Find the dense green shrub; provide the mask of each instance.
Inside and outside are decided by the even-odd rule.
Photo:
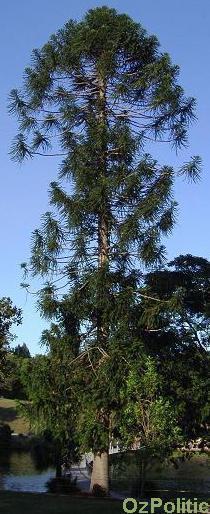
[[[80,491],[77,485],[77,477],[73,478],[72,477],[70,473],[68,476],[61,477],[57,478],[52,478],[46,483],[47,489],[48,492],[52,493],[56,493],[73,494],[77,493]]]

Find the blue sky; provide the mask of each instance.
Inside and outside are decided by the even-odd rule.
[[[190,145],[177,156],[165,145],[152,148],[152,154],[161,161],[177,166],[182,162],[188,160],[191,155],[201,155],[203,160],[203,172],[202,181],[196,185],[190,185],[178,179],[176,186],[175,196],[179,203],[179,214],[176,228],[166,243],[169,258],[186,252],[210,258],[209,222],[210,218],[210,147],[209,143],[210,131],[210,98],[209,94],[210,74],[209,53],[210,45],[210,7],[209,0],[177,0],[173,2],[169,0],[126,0],[116,1],[58,0],[22,0],[18,3],[14,0],[1,0],[1,26],[0,35],[1,73],[0,95],[1,125],[0,152],[1,156],[0,217],[1,250],[0,283],[0,296],[10,296],[16,304],[23,309],[23,324],[15,331],[18,337],[17,342],[25,342],[33,353],[40,351],[38,344],[42,328],[46,325],[40,318],[36,309],[34,297],[28,297],[20,287],[21,277],[20,263],[26,260],[30,253],[31,232],[39,225],[40,217],[48,208],[48,189],[50,181],[56,177],[57,160],[38,159],[20,166],[11,161],[8,153],[11,141],[16,131],[16,122],[7,114],[7,100],[10,89],[21,86],[22,74],[25,66],[29,65],[31,49],[40,47],[47,41],[49,36],[62,26],[69,18],[80,19],[88,9],[105,4],[127,13],[146,28],[148,32],[158,36],[163,51],[169,52],[174,63],[181,65],[180,81],[187,95],[197,97],[197,122],[191,127],[189,137]]]

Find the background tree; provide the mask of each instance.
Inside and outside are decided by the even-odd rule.
[[[180,317],[177,309],[173,320],[173,325],[177,330],[182,330],[183,335],[190,336],[198,346],[205,348],[209,347],[210,335],[209,325],[210,307],[210,263],[207,259],[188,254],[177,257],[164,268],[147,275],[146,282],[147,286],[161,299],[168,300],[173,295],[179,295],[180,299]]]
[[[199,436],[208,432],[210,406],[209,401],[209,351],[210,331],[209,327],[210,301],[210,264],[208,260],[188,254],[177,257],[164,268],[146,275],[145,280],[144,293],[159,299],[157,310],[153,319],[153,332],[145,332],[145,340],[149,353],[159,361],[158,367],[160,374],[164,376],[163,384],[164,388],[163,392],[169,394],[176,403],[179,415],[179,421],[186,438]],[[178,303],[171,309],[170,298],[178,297]],[[153,302],[145,298],[146,303],[150,302],[150,315],[153,310]],[[148,314],[149,306],[145,310]],[[163,304],[160,300],[164,300]]]
[[[14,335],[10,331],[12,325],[15,324],[19,325],[22,321],[21,314],[21,310],[12,304],[12,300],[6,297],[0,298],[0,393],[2,394],[5,385],[6,377],[6,359],[7,353],[9,349],[9,345],[14,338]]]
[[[75,388],[69,386],[73,381],[74,377],[71,376],[71,362],[76,355],[73,353],[74,343],[72,323],[68,322],[71,327],[71,333],[68,333],[67,326],[67,313],[65,314],[65,306],[57,304],[57,312],[63,311],[63,322],[61,322],[61,314],[59,314],[60,322],[56,324],[52,323],[50,329],[44,331],[42,335],[42,343],[46,345],[47,354],[43,355],[38,355],[32,359],[25,361],[21,369],[21,376],[27,395],[29,402],[21,406],[25,416],[29,419],[32,428],[38,435],[50,434],[54,446],[55,454],[56,476],[60,477],[62,473],[62,464],[65,462],[70,468],[71,463],[77,461],[79,457],[78,445],[75,430],[75,423],[77,412],[78,399],[75,393]]]
[[[26,344],[25,343],[21,344],[23,345],[19,344],[14,348],[13,352],[17,357],[24,358],[30,358],[31,356],[30,352]]]
[[[23,382],[22,378],[22,374],[26,364],[26,361],[31,358],[30,352],[26,344],[19,344],[14,348],[8,350],[5,354],[5,376],[4,385],[2,389],[2,394],[8,398],[18,399],[21,400],[26,399],[26,391]]]
[[[40,302],[43,314],[57,301],[58,286],[68,297],[69,313],[76,322],[80,354],[74,364],[80,377],[80,435],[88,450],[93,448],[94,456],[92,487],[97,483],[108,491],[108,452],[113,404],[102,381],[106,369],[110,382],[109,390],[115,390],[114,382],[116,374],[123,379],[123,367],[118,365],[116,356],[120,351],[123,359],[131,345],[134,359],[141,354],[143,342],[135,339],[132,329],[136,304],[142,300],[138,293],[142,278],[142,266],[160,262],[165,252],[160,240],[162,234],[169,234],[174,224],[176,204],[171,195],[176,172],[168,165],[160,166],[145,150],[146,143],[167,141],[178,148],[187,142],[187,128],[194,115],[194,99],[186,97],[177,81],[179,69],[171,63],[168,54],[162,54],[156,37],[148,35],[142,27],[127,16],[106,7],[91,9],[80,23],[70,21],[40,49],[33,52],[31,67],[25,70],[23,91],[12,90],[11,94],[10,111],[16,113],[20,122],[20,129],[12,148],[12,156],[19,161],[37,155],[63,155],[58,181],[51,184],[50,201],[55,212],[44,215],[42,229],[35,231],[30,268],[33,274],[40,274],[48,280],[41,293]],[[184,165],[179,172],[196,180],[199,173],[200,157],[194,157],[190,163]],[[89,424],[83,422],[87,415],[87,404]]]

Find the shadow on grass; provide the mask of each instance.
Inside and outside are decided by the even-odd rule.
[[[9,423],[13,421],[17,418],[17,413],[13,407],[0,407],[0,421],[3,423]]]

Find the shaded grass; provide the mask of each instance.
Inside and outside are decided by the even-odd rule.
[[[29,432],[29,423],[17,412],[17,408],[15,400],[10,399],[0,398],[0,423],[8,424],[13,432],[20,434],[18,433],[23,433],[25,434]]]
[[[93,499],[75,498],[68,496],[60,496],[41,494],[19,493],[2,492],[0,495],[0,512],[3,514],[21,514],[25,513],[36,514],[109,514],[118,514],[123,512],[122,502],[99,499]]]
[[[0,492],[0,512],[3,514],[24,514],[22,513],[38,514],[115,514],[123,513],[123,501],[116,501],[108,499],[100,499],[94,498],[90,499],[73,497],[69,496],[27,493],[22,493],[4,492]],[[204,501],[209,502],[209,498],[203,497],[197,502]],[[160,514],[164,514],[163,507],[155,511]],[[171,501],[175,502],[175,498],[169,497],[165,501]],[[192,495],[191,498],[193,500]]]

